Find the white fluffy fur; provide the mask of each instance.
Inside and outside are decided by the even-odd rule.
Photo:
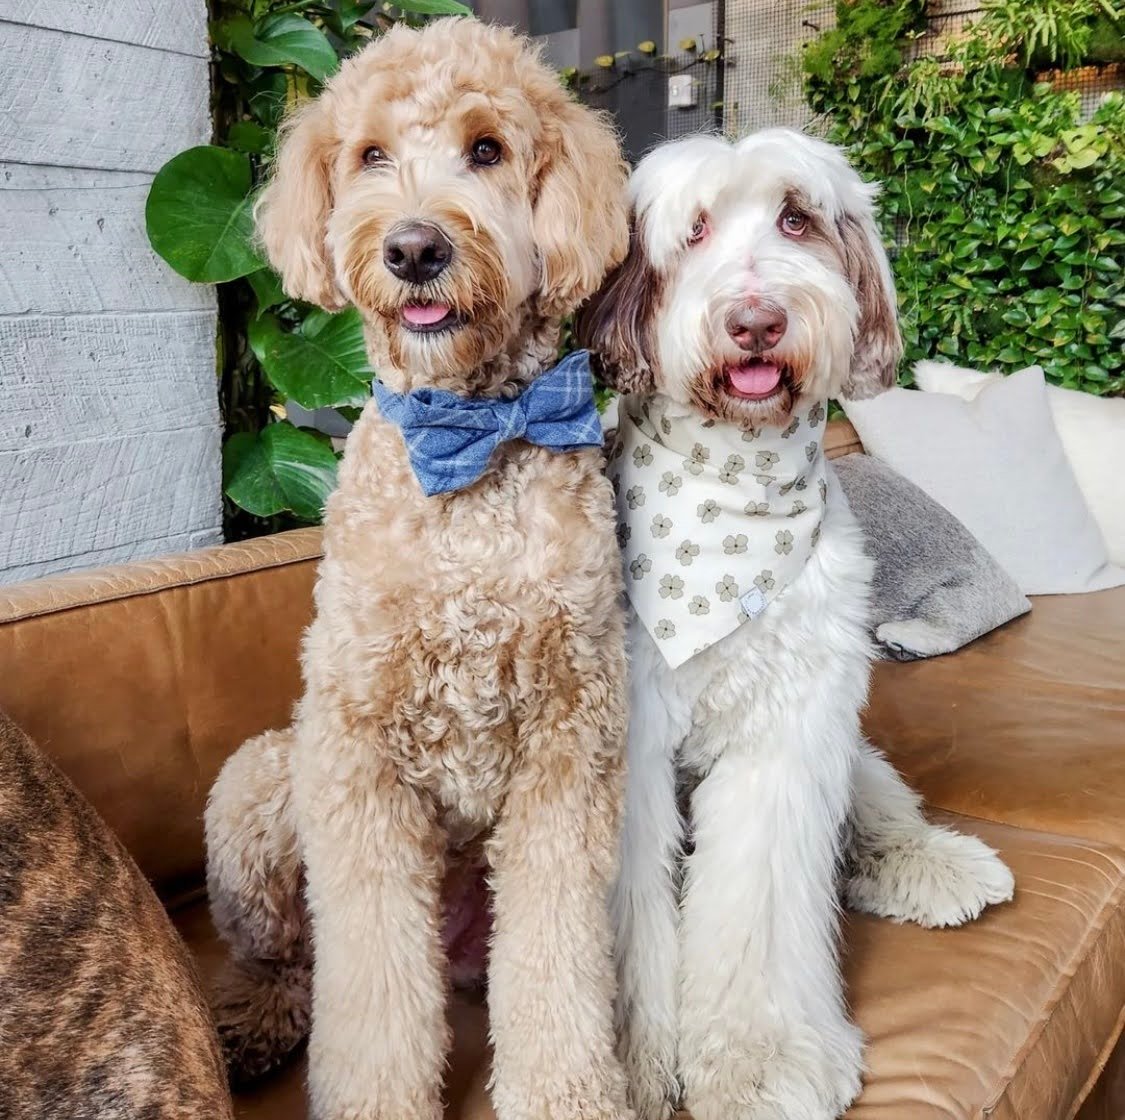
[[[872,565],[838,484],[830,473],[828,507],[819,544],[803,573],[761,616],[672,671],[643,627],[633,616],[629,777],[621,873],[613,899],[618,939],[621,1048],[639,1117],[666,1118],[681,1099],[696,1120],[828,1120],[842,1113],[859,1092],[863,1067],[861,1034],[847,1016],[837,956],[837,902],[849,823],[854,874],[845,891],[856,908],[931,925],[958,924],[1013,893],[1010,872],[981,841],[928,825],[914,796],[860,731],[870,672],[867,607]],[[772,354],[797,368],[804,404],[838,391],[859,362],[856,281],[826,253],[810,253],[777,232],[786,194],[801,193],[833,230],[842,219],[873,232],[872,195],[835,149],[799,134],[773,131],[731,146],[715,138],[698,138],[657,149],[635,172],[633,195],[645,254],[664,282],[664,299],[654,313],[655,389],[686,401],[692,381],[732,357],[723,321],[733,302],[754,294],[786,308],[789,330]],[[710,215],[707,241],[685,248],[686,234],[700,212]],[[676,794],[691,789],[688,822],[681,818]],[[886,284],[890,273],[880,246],[869,241]]]

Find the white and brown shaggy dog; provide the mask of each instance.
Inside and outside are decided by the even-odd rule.
[[[449,861],[474,862],[482,845],[490,868],[494,920],[488,976],[495,1108],[502,1120],[623,1120],[630,1115],[614,1045],[612,936],[606,902],[616,867],[625,747],[624,619],[611,487],[603,474],[600,428],[591,410],[594,446],[549,449],[518,438],[500,444],[477,481],[426,497],[402,433],[373,400],[355,426],[325,518],[324,550],[303,657],[305,689],[292,730],[252,739],[227,764],[212,793],[206,819],[211,909],[232,956],[216,1012],[236,1073],[261,1072],[299,1042],[309,1024],[309,927],[313,957],[309,1087],[316,1120],[439,1120],[448,1043],[441,887]],[[387,391],[419,402],[444,389],[461,399],[516,398],[555,363],[561,319],[591,294],[627,249],[625,171],[611,126],[572,100],[525,39],[470,20],[442,20],[419,32],[398,26],[354,58],[285,127],[274,174],[256,213],[265,245],[290,294],[329,308],[353,303],[364,317],[369,353]]]
[[[956,925],[1012,894],[1011,874],[982,842],[926,824],[915,797],[860,733],[870,663],[865,611],[872,568],[860,532],[820,451],[825,402],[833,395],[870,395],[892,382],[900,348],[890,270],[871,215],[874,189],[864,184],[838,151],[816,139],[780,129],[732,143],[698,136],[662,147],[643,160],[632,179],[634,229],[630,255],[583,316],[579,335],[601,357],[606,377],[627,393],[609,471],[617,480],[629,594],[632,677],[628,785],[622,868],[616,892],[621,1048],[636,1110],[646,1120],[664,1118],[681,1099],[696,1120],[829,1120],[843,1112],[860,1090],[862,1034],[848,1019],[838,963],[837,908],[842,864],[852,857],[845,895],[857,908],[929,925]]]

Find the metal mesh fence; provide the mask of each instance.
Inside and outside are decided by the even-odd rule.
[[[814,123],[803,95],[799,61],[801,46],[834,25],[834,3],[828,0],[729,0],[718,5],[724,8],[724,31],[726,54],[724,130],[731,135],[741,135],[764,127],[783,126],[802,128]]]
[[[663,141],[702,131],[718,131],[723,127],[723,83],[725,75],[721,60],[694,54],[684,54],[661,59],[638,59],[634,56],[617,60],[613,68],[598,69],[582,76],[577,86],[578,97],[587,105],[613,113],[622,135],[627,156],[633,163],[650,148]],[[669,105],[670,80],[677,77],[689,82],[691,105],[679,107]]]
[[[720,0],[726,47],[724,130],[733,136],[768,126],[817,127],[802,96],[799,59],[803,45],[834,25],[834,0]],[[915,56],[943,57],[947,44],[966,33],[984,10],[976,0],[932,0],[927,10],[927,32],[914,46]],[[1039,76],[1061,88],[1079,91],[1083,116],[1091,115],[1106,92],[1125,88],[1125,63],[1113,62],[1060,72],[1044,72]]]
[[[585,103],[613,113],[623,134],[627,156],[634,161],[658,142],[700,131],[723,131],[735,137],[764,127],[785,126],[817,130],[821,123],[813,118],[803,96],[800,61],[803,46],[834,25],[835,0],[715,0],[713,40],[721,50],[650,59],[634,53],[620,55],[611,67],[598,67],[577,77],[577,93]],[[949,42],[967,33],[982,10],[977,0],[933,0],[927,16],[928,30],[915,44],[914,54],[941,58]],[[1107,91],[1125,89],[1125,63],[1115,62],[1041,75],[1042,79],[1079,92],[1084,116],[1091,114]],[[679,107],[669,104],[670,79],[690,79],[690,105]]]

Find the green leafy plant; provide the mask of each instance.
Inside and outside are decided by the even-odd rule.
[[[291,103],[316,93],[346,57],[400,20],[414,25],[434,16],[471,14],[459,0],[399,0],[393,5],[372,0],[213,0],[211,29],[216,142],[177,154],[156,174],[146,206],[146,226],[153,249],[189,281],[219,284],[221,402],[226,428],[223,460],[228,539],[319,520],[325,499],[335,485],[337,456],[327,436],[289,420],[289,402],[308,410],[331,408],[350,420],[369,395],[374,371],[368,365],[360,318],[353,309],[333,315],[285,296],[280,279],[268,268],[253,240],[253,196],[268,167],[280,118]]]
[[[1125,96],[1107,93],[1095,111],[1084,115],[1078,93],[1042,79],[1041,66],[1061,69],[1098,63],[1115,44],[1125,30],[1121,9],[1109,0],[992,0],[979,20],[945,46],[943,58],[919,53],[918,42],[927,31],[923,0],[838,0],[836,26],[808,44],[801,59],[807,99],[824,121],[828,138],[848,148],[861,174],[884,183],[880,212],[894,264],[906,350],[902,381],[918,358],[940,357],[974,367],[1009,371],[1037,362],[1055,384],[1099,394],[1125,393]]]

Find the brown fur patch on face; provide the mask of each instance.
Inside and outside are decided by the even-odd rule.
[[[592,352],[595,368],[604,383],[623,393],[641,393],[655,389],[655,348],[654,323],[662,302],[665,288],[663,277],[652,266],[645,251],[643,229],[634,223],[629,240],[629,250],[624,260],[609,276],[601,288],[580,311],[575,324],[576,341]]]
[[[868,215],[861,218],[848,214],[839,223],[845,270],[856,296],[860,314],[851,371],[842,388],[843,395],[850,399],[861,399],[876,395],[895,384],[898,364],[902,356],[903,347],[897,321],[897,307],[889,265],[878,232]]]
[[[802,191],[794,189],[787,193],[785,204],[808,216],[809,225],[798,243],[819,256],[846,277],[855,295],[859,313],[856,329],[851,370],[842,385],[842,394],[849,399],[860,399],[875,395],[895,383],[897,366],[902,354],[902,344],[897,322],[897,309],[889,267],[879,234],[870,216],[846,213],[834,223],[827,222]]]

